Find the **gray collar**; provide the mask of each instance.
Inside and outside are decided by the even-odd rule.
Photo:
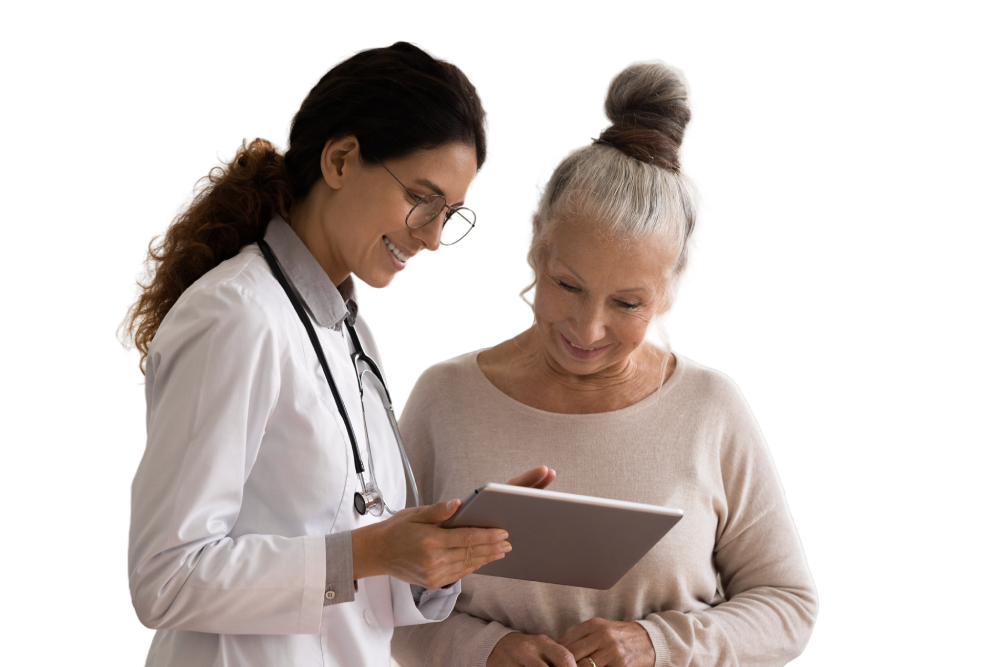
[[[312,317],[320,326],[340,330],[342,321],[346,321],[353,326],[357,313],[357,304],[353,280],[350,275],[340,286],[335,286],[312,254],[284,219],[277,215],[269,222],[264,238],[272,249],[285,276]]]

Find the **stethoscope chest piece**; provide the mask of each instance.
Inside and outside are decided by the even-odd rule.
[[[382,514],[383,504],[379,495],[368,492],[363,493],[359,492],[355,492],[354,497],[354,506],[359,515],[365,515],[370,512],[375,516],[379,516]]]

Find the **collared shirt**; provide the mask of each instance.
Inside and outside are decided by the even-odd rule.
[[[254,243],[201,278],[183,294],[165,317],[151,345],[146,367],[147,447],[133,484],[129,560],[130,586],[136,611],[145,625],[158,629],[146,665],[387,665],[393,626],[441,620],[449,614],[461,588],[423,592],[416,605],[410,585],[384,575],[353,582],[350,530],[382,519],[354,512],[353,495],[359,488],[348,435],[303,324]],[[390,507],[401,508],[405,501],[405,482],[394,435],[375,392],[366,393],[364,414],[350,353],[354,350],[343,322],[352,317],[366,352],[381,364],[371,333],[357,312],[349,283],[337,290],[300,239],[281,218],[272,219],[265,236],[287,278],[312,319],[367,464],[366,429],[381,491]]]
[[[264,240],[271,246],[286,277],[316,325],[340,331],[343,322],[354,325],[358,310],[353,277],[349,277],[335,289],[329,277],[301,240],[287,224],[269,224]]]

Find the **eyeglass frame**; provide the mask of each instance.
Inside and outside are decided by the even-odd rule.
[[[475,226],[476,220],[476,215],[473,210],[465,206],[455,207],[445,202],[441,210],[438,215],[446,209],[450,212],[445,218],[445,224],[457,213],[469,224],[469,229],[460,237],[456,240],[450,243],[446,243],[441,240],[441,245],[452,246],[456,244],[467,236]],[[408,195],[417,201],[411,208],[404,221],[407,227],[411,229],[419,229],[435,221],[437,216],[416,227],[410,226],[408,222],[410,216],[417,207],[426,199],[430,197],[439,197],[443,200],[444,196],[440,194],[436,194],[420,196],[415,193],[399,180],[378,158],[374,158],[377,163],[401,186]],[[459,211],[466,211],[471,214],[472,219],[470,222],[467,217],[459,213]]]

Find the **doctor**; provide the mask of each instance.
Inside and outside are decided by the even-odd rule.
[[[448,616],[461,589],[459,579],[510,550],[505,531],[436,527],[458,509],[458,499],[404,510],[407,472],[374,339],[357,312],[352,275],[375,287],[385,287],[418,252],[457,242],[474,228],[475,215],[463,205],[467,189],[485,158],[484,110],[473,86],[460,70],[404,42],[362,52],[331,69],[311,91],[293,120],[285,155],[260,138],[243,146],[229,165],[213,170],[204,188],[150,251],[151,275],[125,323],[142,356],[147,400],[147,446],[133,484],[128,579],[137,616],[156,631],[146,665],[344,665],[389,665],[393,626],[440,621]],[[510,482],[545,487],[555,475],[543,466]],[[398,322],[418,350],[426,328]],[[440,300],[429,294],[429,310]]]

